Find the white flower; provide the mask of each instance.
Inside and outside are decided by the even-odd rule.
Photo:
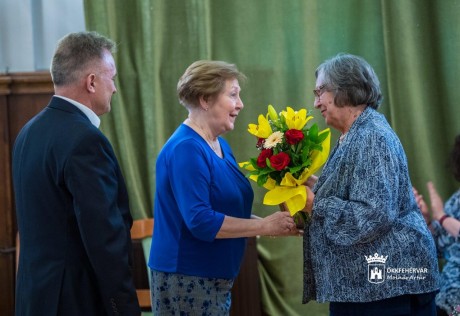
[[[280,131],[277,131],[273,133],[265,140],[263,147],[266,149],[274,148],[276,145],[282,142],[284,134]]]

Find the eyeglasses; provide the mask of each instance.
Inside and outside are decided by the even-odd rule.
[[[315,89],[313,91],[315,98],[320,98],[321,96],[325,91],[326,84],[324,84]]]

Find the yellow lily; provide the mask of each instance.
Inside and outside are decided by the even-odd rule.
[[[259,138],[266,138],[268,137],[272,134],[272,130],[270,125],[269,122],[265,116],[261,115],[259,115],[258,120],[258,125],[256,124],[252,124],[252,123],[248,125],[248,132],[253,135],[257,136]]]
[[[284,117],[287,125],[289,129],[295,129],[300,130],[305,126],[307,122],[313,118],[313,116],[308,116],[307,118],[307,111],[306,109],[302,109],[298,111],[294,111],[291,107],[286,107],[286,111],[282,111],[281,113]]]
[[[268,115],[272,121],[276,121],[278,119],[278,115],[276,111],[272,105],[268,105]]]

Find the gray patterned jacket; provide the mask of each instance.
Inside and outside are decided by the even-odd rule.
[[[428,293],[438,289],[438,269],[435,244],[414,199],[405,153],[397,136],[391,128],[383,115],[368,107],[356,120],[341,144],[337,143],[330,156],[314,189],[315,196],[311,222],[304,235],[304,290],[303,303],[315,299],[319,302],[368,302],[406,294]]]

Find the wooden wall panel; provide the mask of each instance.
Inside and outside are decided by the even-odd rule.
[[[54,92],[50,74],[46,72],[37,72],[35,73],[20,73],[0,75],[0,199],[0,311],[0,315],[14,315],[15,266],[15,239],[17,228],[14,207],[14,201],[11,174],[11,151],[17,135],[24,124],[37,113],[46,106]]]
[[[12,95],[9,102],[15,110],[10,110],[8,114],[11,150],[13,148],[14,142],[17,136],[21,129],[28,121],[45,107],[50,101],[51,95]]]
[[[12,292],[14,284],[14,243],[12,239],[13,231],[13,223],[11,215],[12,211],[12,195],[10,177],[10,149],[8,123],[8,118],[7,95],[9,92],[9,85],[11,81],[9,78],[1,78],[0,81],[0,180],[0,272],[0,294],[0,315],[13,315],[14,292]]]
[[[11,77],[10,94],[8,98],[9,111],[8,112],[10,139],[11,149],[16,137],[22,127],[35,115],[48,104],[51,97],[54,93],[54,89],[49,72],[37,72],[35,73],[22,73],[12,74]]]

